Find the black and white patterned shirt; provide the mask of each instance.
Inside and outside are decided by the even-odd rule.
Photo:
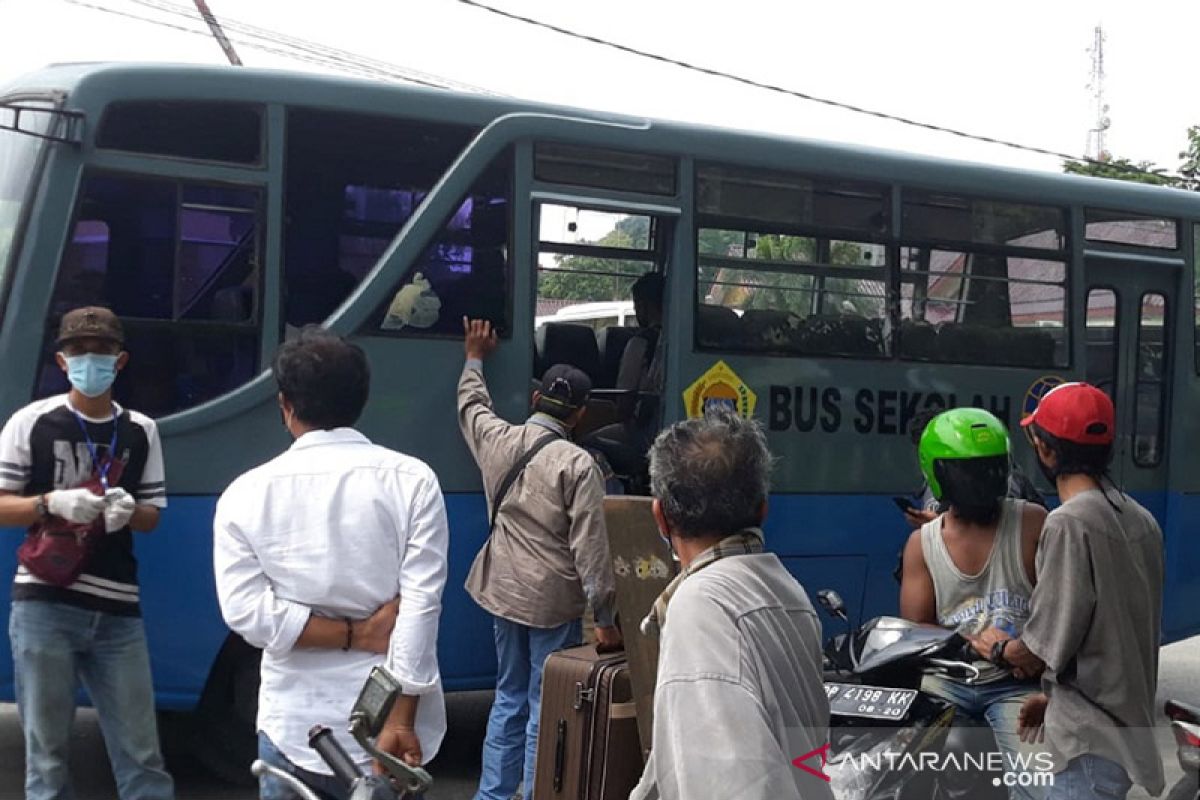
[[[87,438],[65,394],[32,403],[15,413],[0,432],[0,491],[30,496],[79,486],[93,474],[92,455],[86,440],[89,436],[102,463],[106,458],[113,438],[113,418],[95,419],[80,416],[87,428]],[[12,590],[12,600],[50,600],[97,611],[130,616],[140,615],[136,560],[133,553],[132,531],[128,527],[102,536],[83,574],[67,588],[46,584],[19,565]],[[116,453],[124,468],[116,485],[128,491],[139,504],[166,507],[166,493],[161,445],[154,421],[139,413],[113,405],[117,416]]]

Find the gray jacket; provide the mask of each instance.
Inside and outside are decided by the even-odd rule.
[[[495,492],[512,466],[542,437],[553,431],[562,437],[539,452],[514,482],[499,509],[493,533],[477,555],[466,582],[466,589],[478,604],[493,615],[530,627],[552,628],[579,618],[589,604],[599,626],[613,625],[615,586],[603,511],[604,486],[600,472],[590,455],[570,441],[559,421],[545,415],[535,415],[524,424],[513,425],[495,414],[479,361],[467,361],[458,386],[458,418],[464,438],[481,472],[490,511]]]
[[[829,706],[822,679],[821,626],[805,592],[773,553],[726,557],[686,578],[672,598],[662,635],[654,702],[653,748],[641,781],[630,800],[712,800],[719,797],[749,800],[833,800],[829,782],[793,765],[793,760],[811,754],[829,742]],[[820,758],[805,762],[819,769]]]

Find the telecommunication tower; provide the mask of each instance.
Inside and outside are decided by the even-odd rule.
[[[1093,44],[1088,50],[1091,57],[1091,69],[1090,78],[1087,88],[1091,91],[1094,115],[1094,126],[1088,132],[1085,154],[1090,159],[1105,161],[1109,159],[1110,155],[1106,147],[1106,132],[1112,123],[1108,115],[1109,107],[1104,100],[1104,48],[1105,36],[1101,25],[1097,25],[1094,30]]]

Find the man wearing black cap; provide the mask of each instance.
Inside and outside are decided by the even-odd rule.
[[[464,319],[466,362],[458,389],[459,423],[466,442],[480,469],[492,514],[490,535],[471,568],[466,587],[475,601],[493,616],[498,665],[497,689],[484,745],[482,777],[476,800],[510,800],[523,778],[525,798],[532,798],[540,700],[542,667],[548,654],[581,641],[580,616],[589,604],[596,619],[596,634],[601,646],[617,646],[621,638],[613,622],[615,591],[602,506],[604,492],[601,474],[588,453],[570,442],[571,432],[583,415],[592,384],[585,373],[567,364],[550,366],[532,397],[533,412],[524,425],[510,424],[495,414],[483,374],[483,361],[495,350],[498,341],[489,321]]]
[[[68,751],[77,684],[83,684],[96,708],[121,800],[167,800],[174,793],[159,750],[149,659],[141,617],[132,531],[153,531],[166,504],[162,451],[155,423],[143,415],[121,407],[112,400],[112,383],[128,360],[120,320],[107,308],[87,307],[67,312],[61,322],[56,360],[71,384],[70,393],[35,402],[16,412],[0,433],[0,527],[27,526],[30,530],[19,552],[9,625],[15,668],[18,706],[26,741],[26,797],[33,800],[69,797]],[[48,532],[76,534],[53,537]]]

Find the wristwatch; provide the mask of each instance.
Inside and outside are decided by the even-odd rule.
[[[990,660],[998,666],[1005,668],[1010,666],[1004,656],[1005,648],[1012,639],[1005,639],[993,643],[990,653]]]
[[[46,494],[42,494],[38,496],[35,506],[35,509],[40,518],[44,519],[50,515]]]

